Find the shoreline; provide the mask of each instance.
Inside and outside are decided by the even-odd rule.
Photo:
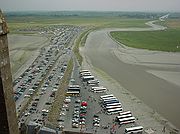
[[[89,60],[87,56],[84,55],[83,48],[81,48],[80,52],[83,57],[82,69],[86,69],[90,70],[95,77],[99,80],[101,84],[109,90],[110,91],[106,93],[111,93],[113,94],[123,103],[124,107],[125,110],[129,110],[132,111],[133,115],[137,118],[136,122],[144,127],[145,131],[160,134],[168,134],[171,132],[175,132],[177,129],[174,125],[169,122],[155,111],[151,108],[145,104],[138,98],[135,96],[129,91],[120,85],[117,81],[112,78],[107,74],[101,70],[94,67],[92,65]],[[165,125],[166,129],[166,133],[162,132],[162,130]]]
[[[179,129],[175,127],[172,123],[167,120],[161,115],[147,105],[138,98],[134,96],[131,92],[124,88],[121,84],[106,73],[92,65],[90,60],[86,53],[85,47],[80,47],[80,53],[83,57],[83,61],[82,66],[83,69],[89,69],[93,74],[95,76],[100,80],[100,83],[104,86],[110,90],[110,92],[117,95],[116,97],[120,99],[124,103],[125,107],[125,109],[130,110],[138,117],[138,123],[144,126],[145,130],[149,131],[150,132],[159,134],[165,132],[162,132],[163,127],[166,127],[166,132],[164,133],[169,133],[171,132],[178,133]],[[110,51],[121,61],[127,64],[145,66],[149,69],[146,70],[147,73],[151,73],[147,71],[155,69],[160,70],[162,66],[163,67],[167,65],[167,68],[164,68],[165,71],[170,70],[175,70],[173,73],[177,71],[176,69],[179,67],[179,64],[174,64],[178,61],[180,54],[180,53],[175,53],[177,54],[166,52],[152,51],[126,47],[122,43],[122,45],[110,38],[116,45],[116,47],[112,47]],[[101,28],[100,33],[104,33],[109,34],[109,31],[117,30],[121,29],[102,29]],[[171,55],[170,58],[174,60],[170,64],[166,64],[167,62],[165,61],[169,60],[169,55]],[[168,81],[172,81],[173,79],[173,74],[170,79],[164,78],[164,80]],[[156,28],[145,28],[147,29],[143,29],[144,30],[157,30]],[[163,79],[164,75],[158,76],[154,74],[152,74],[159,78]],[[165,57],[164,56],[168,57],[168,58],[163,61],[161,59]],[[152,60],[152,61],[148,63],[143,62],[148,60]],[[158,30],[164,30],[164,27],[160,27]],[[135,28],[135,31],[140,31],[141,29]],[[158,58],[156,58],[158,54],[163,54]],[[122,29],[120,30],[122,31],[126,31],[129,29]],[[92,44],[95,42],[89,42],[88,43]],[[159,72],[156,72],[156,74],[160,74]],[[133,30],[131,27],[129,30]],[[129,54],[133,54],[131,55],[129,57]],[[92,38],[90,34],[90,38]],[[153,58],[151,57],[153,54]],[[176,59],[174,59],[175,55]],[[155,61],[153,61],[154,59],[155,57]],[[152,23],[154,22],[153,20]],[[96,32],[98,31],[93,31]],[[103,46],[98,46],[101,47]]]

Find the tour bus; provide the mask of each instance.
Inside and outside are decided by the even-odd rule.
[[[103,87],[92,87],[91,90],[93,92],[103,92],[107,91],[107,89]]]
[[[116,105],[118,106],[109,106],[105,107],[106,110],[111,109],[122,108],[122,106],[120,105]]]
[[[90,73],[90,71],[86,70],[85,71],[80,73],[80,75],[86,73]]]
[[[115,97],[107,97],[109,98],[104,98],[103,97],[102,102],[107,100],[116,99],[118,98]]]
[[[87,82],[87,85],[92,84],[99,84],[99,82],[96,78],[95,80],[91,80]]]
[[[78,85],[71,85],[68,87],[68,91],[79,91],[80,94],[80,86]]]
[[[124,108],[115,108],[113,109],[108,109],[106,112],[108,115],[120,113],[123,109]]]
[[[135,121],[135,117],[127,117],[129,118],[125,118],[119,119],[119,124],[121,125],[125,124],[134,123]]]
[[[114,103],[110,104],[107,104],[102,107],[113,106],[121,105],[121,103]]]
[[[89,72],[87,73],[82,73],[80,76],[80,77],[91,76],[93,75]]]
[[[91,87],[91,90],[96,89],[100,89],[105,87],[101,86],[97,86],[95,87]]]
[[[137,133],[142,134],[143,130],[143,127],[141,126],[135,126],[137,127],[133,127],[127,128],[125,130],[125,134],[132,134]]]
[[[109,101],[103,102],[103,106],[104,105],[115,103],[119,103],[119,100],[111,100]]]
[[[119,113],[120,116],[123,115],[131,114],[131,111],[126,111]]]
[[[86,77],[82,77],[83,82],[86,82],[90,80],[94,80],[94,76],[84,76]]]
[[[73,88],[71,89],[76,88],[80,88],[80,86],[78,85],[69,85],[69,88]]]
[[[113,97],[111,98],[102,100],[102,103],[107,102],[113,100],[119,100],[115,97]]]
[[[114,95],[113,94],[110,94],[106,95],[100,96],[100,100],[110,97],[114,97]]]
[[[132,114],[128,114],[126,115],[116,116],[116,121],[119,121],[119,119],[127,118],[132,117]]]
[[[82,70],[79,72],[80,74],[85,72],[89,72],[89,70]]]
[[[102,93],[107,91],[107,89],[106,88],[103,88],[99,89],[94,89],[93,92],[98,93]]]
[[[98,84],[92,83],[91,83],[87,85],[90,85],[88,86],[94,87],[98,86]]]
[[[68,96],[79,96],[80,94],[80,92],[78,91],[67,91],[66,94]]]
[[[107,104],[112,104],[107,102],[110,102],[119,103],[119,100],[116,98],[112,98],[110,99],[104,100],[99,103],[103,104],[105,106]]]

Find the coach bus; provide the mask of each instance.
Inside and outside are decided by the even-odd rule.
[[[125,111],[123,112],[122,112],[119,114],[120,116],[123,115],[131,114],[131,111]]]
[[[118,99],[115,97],[107,97],[109,98],[104,98],[103,97],[102,102],[105,101],[114,99]]]
[[[96,80],[91,80],[87,82],[87,85],[92,84],[97,84],[98,85],[99,84],[99,80],[95,79]]]
[[[93,75],[89,72],[85,72],[87,73],[82,73],[81,72],[80,77],[91,76]]]
[[[111,104],[115,103],[119,103],[119,100],[115,99],[111,100],[108,100],[103,102],[103,105]]]
[[[134,133],[138,134],[136,133],[141,134],[142,134],[143,130],[143,127],[141,126],[137,126],[135,127],[126,128],[125,130],[125,134],[136,134]]]
[[[86,77],[82,77],[83,82],[86,82],[90,80],[94,80],[94,76],[84,76]]]
[[[113,106],[122,105],[121,103],[114,103],[110,104],[102,105],[105,107],[109,106]]]
[[[106,95],[100,96],[100,100],[110,97],[114,97],[114,95],[113,94],[110,94]]]
[[[119,119],[127,118],[132,117],[132,114],[128,114],[126,115],[116,116],[116,121],[119,121]]]
[[[79,96],[80,94],[80,92],[78,91],[67,91],[66,94],[66,96]]]
[[[118,105],[114,106],[109,106],[105,107],[106,110],[111,109],[122,108],[122,106],[121,105]]]
[[[99,93],[97,92],[101,93],[99,92],[103,92],[107,91],[107,89],[103,87],[92,87],[91,90],[93,92]]]
[[[80,73],[91,72],[89,70],[79,70],[81,71],[78,73],[82,74]]]
[[[119,119],[119,124],[121,125],[125,124],[134,123],[135,121],[135,117],[127,117],[129,118],[125,118]]]
[[[124,108],[115,108],[113,109],[109,109],[106,111],[108,115],[120,113],[123,109]]]

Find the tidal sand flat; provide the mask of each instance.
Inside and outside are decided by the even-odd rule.
[[[153,109],[154,113],[159,113],[169,121],[173,124],[178,128],[180,128],[180,123],[177,117],[180,117],[180,109],[178,106],[178,102],[180,102],[180,91],[178,86],[165,80],[155,76],[147,72],[150,68],[162,70],[166,67],[163,64],[162,68],[158,66],[157,68],[150,66],[146,66],[134,64],[130,64],[125,62],[121,59],[121,48],[119,48],[119,44],[115,42],[109,37],[109,32],[112,30],[99,30],[101,31],[96,31],[90,34],[87,39],[83,52],[88,63],[95,68],[104,72],[111,78],[120,84],[121,86],[129,91],[138,98],[146,104]],[[177,66],[179,63],[177,63],[180,58],[179,56],[175,55],[176,61]],[[113,52],[118,50],[116,49],[120,50],[118,55]],[[173,67],[174,71],[178,71],[178,67]],[[162,56],[163,61],[167,57]],[[159,59],[158,55],[156,55],[158,60]],[[173,68],[167,68],[168,70]],[[166,56],[169,57],[168,53]],[[141,57],[140,55],[137,56]],[[147,57],[150,59],[152,58]]]
[[[29,35],[13,34],[9,34],[8,36],[9,44],[10,56],[11,66],[12,70],[13,78],[17,78],[21,73],[25,71],[25,69],[29,67],[34,60],[39,54],[40,49],[48,43],[48,39],[39,35]]]

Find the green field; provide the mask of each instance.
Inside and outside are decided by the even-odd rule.
[[[147,19],[131,19],[116,17],[109,17],[103,16],[105,17],[63,17],[43,18],[35,17],[27,18],[29,17],[23,19],[23,17],[10,17],[8,20],[8,25],[11,33],[21,33],[17,31],[21,29],[34,28],[41,28],[50,26],[55,25],[71,25],[84,26],[91,27],[93,26],[98,28],[113,27],[121,28],[128,27],[146,27],[148,26],[144,24],[149,20]]]
[[[169,20],[171,21],[164,22],[164,25],[168,27],[168,30],[162,31],[152,31],[134,32],[111,32],[111,36],[119,42],[123,43],[123,44],[128,46],[131,47],[145,49],[153,50],[164,51],[180,52],[180,30],[179,25],[180,23],[177,23],[180,21],[174,20]]]

